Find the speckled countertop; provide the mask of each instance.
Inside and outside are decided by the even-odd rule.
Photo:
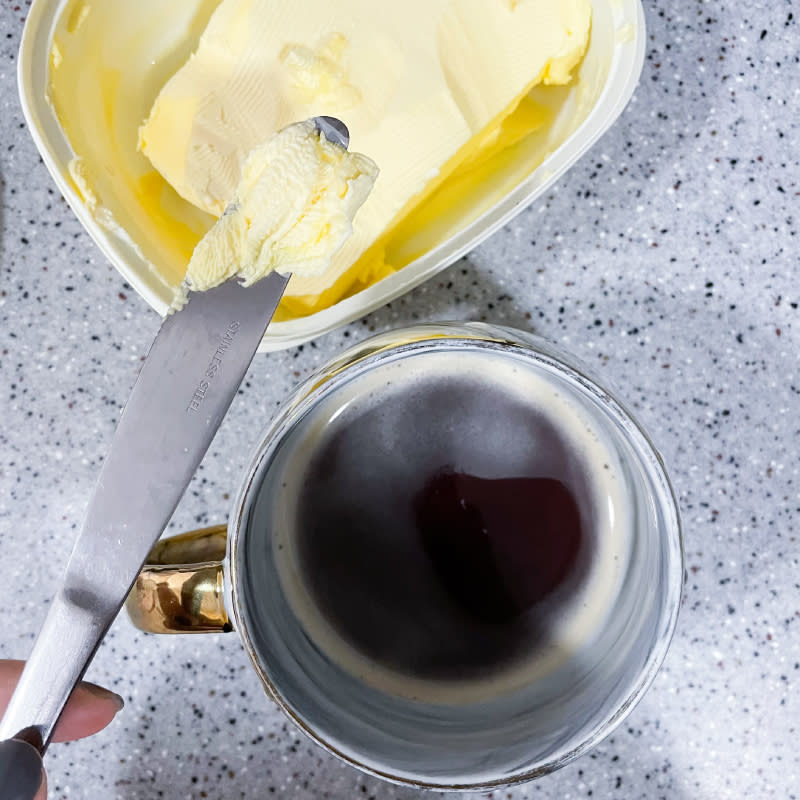
[[[652,689],[620,729],[594,751],[556,774],[495,798],[792,798],[800,795],[800,580],[798,530],[800,515],[800,299],[798,61],[800,2],[726,4],[678,0],[646,4],[649,33],[644,73],[633,101],[611,132],[541,201],[440,277],[366,318],[301,348],[258,358],[172,523],[172,530],[224,520],[254,437],[295,383],[340,349],[372,332],[432,318],[484,319],[534,330],[567,346],[598,370],[635,407],[669,464],[684,518],[687,572],[683,609],[673,647]],[[0,605],[6,614],[0,657],[25,657],[62,572],[99,467],[141,356],[158,327],[158,319],[101,256],[54,187],[23,122],[16,91],[16,54],[27,5],[0,5],[0,546],[2,550]],[[418,798],[418,793],[369,779],[308,743],[266,698],[236,637],[147,637],[119,618],[90,668],[89,677],[123,694],[127,705],[108,730],[89,740],[53,747],[47,757],[52,798]]]

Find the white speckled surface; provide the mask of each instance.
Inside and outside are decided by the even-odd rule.
[[[683,611],[671,652],[651,691],[619,730],[592,753],[552,776],[494,798],[796,798],[800,790],[800,569],[798,565],[800,352],[798,55],[800,4],[795,0],[742,4],[646,2],[650,38],[641,85],[619,123],[547,197],[442,276],[366,319],[301,348],[258,358],[173,522],[172,530],[223,520],[255,435],[295,382],[345,345],[376,331],[424,319],[485,319],[530,329],[561,342],[599,370],[637,410],[669,464],[684,518],[688,573]],[[101,257],[55,190],[24,125],[16,96],[16,51],[27,5],[0,5],[0,446],[0,604],[6,615],[0,657],[25,657],[55,589],[121,405],[159,321]],[[108,729],[90,740],[52,747],[47,758],[52,798],[417,798],[421,794],[364,777],[307,742],[265,697],[236,637],[145,637],[120,617],[90,667],[89,678],[122,693],[127,705]]]

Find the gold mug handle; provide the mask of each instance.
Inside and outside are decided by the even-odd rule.
[[[152,633],[194,633],[227,632],[233,629],[223,602],[223,574],[222,563],[226,550],[227,528],[224,524],[178,535],[159,541],[152,550],[126,601],[125,607],[133,624],[141,630]]]

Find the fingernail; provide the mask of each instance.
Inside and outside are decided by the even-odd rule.
[[[115,693],[105,688],[93,683],[86,682],[82,682],[81,686],[94,696],[106,702],[112,702],[116,709],[115,713],[120,711],[124,706],[124,701],[122,697]]]

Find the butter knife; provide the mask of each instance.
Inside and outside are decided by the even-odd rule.
[[[20,739],[43,756],[62,710],[124,602],[152,546],[163,532],[232,402],[290,278],[274,272],[247,289],[234,280],[202,293],[190,293],[186,306],[164,320],[152,344],[122,414],[66,570],[63,585],[54,598],[30,656],[0,725],[0,740]],[[18,757],[19,747],[0,747],[0,774],[10,785],[28,785],[20,770],[30,770],[30,759]],[[315,123],[328,140],[346,148],[350,140],[346,127],[335,118],[317,117]]]

